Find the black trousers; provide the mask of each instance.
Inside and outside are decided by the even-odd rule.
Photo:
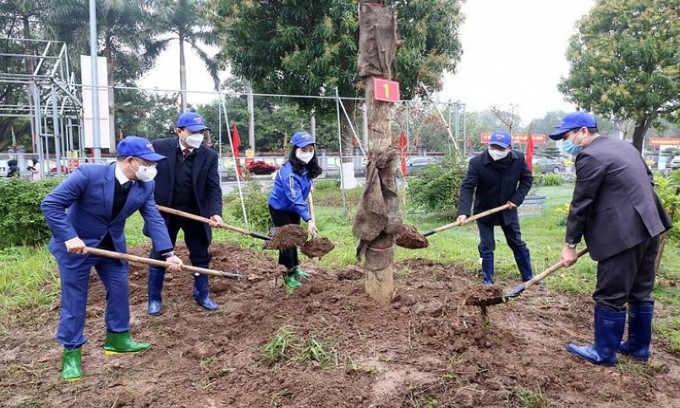
[[[615,311],[623,311],[626,307],[626,303],[637,304],[654,302],[652,291],[655,280],[655,262],[659,247],[659,237],[656,236],[637,245],[604,260],[599,261],[597,267],[597,283],[593,296],[594,302],[606,310]]]
[[[170,239],[174,247],[179,231],[182,230],[184,234],[184,239],[189,251],[189,258],[193,266],[208,268],[209,262],[211,258],[209,248],[211,241],[206,230],[206,224],[179,216],[167,215],[166,222]],[[151,257],[155,259],[162,259],[161,253],[153,252]]]
[[[295,224],[300,225],[301,221],[301,218],[299,214],[293,211],[288,211],[278,210],[269,205],[269,210],[275,227],[280,227],[291,224]],[[299,265],[297,247],[287,249],[279,250],[279,256],[278,263],[284,266],[289,270]]]
[[[492,255],[495,250],[494,225],[481,221],[477,221],[480,238],[480,243],[478,246],[479,253],[482,258],[486,255]],[[508,245],[514,253],[526,247],[525,241],[522,241],[521,236],[519,220],[515,219],[508,224],[504,224],[501,222],[500,226],[505,236]]]

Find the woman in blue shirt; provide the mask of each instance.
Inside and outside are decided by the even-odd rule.
[[[291,224],[299,225],[301,219],[307,223],[308,233],[313,236],[317,233],[317,229],[311,216],[307,200],[312,188],[313,179],[319,176],[322,172],[315,154],[315,139],[309,132],[301,131],[294,134],[291,139],[292,148],[290,152],[288,161],[280,168],[276,176],[268,201],[270,213],[275,227],[280,227]],[[279,264],[285,266],[284,283],[288,290],[293,290],[301,285],[298,279],[307,278],[308,274],[302,271],[299,267],[297,248],[292,248],[279,251]]]

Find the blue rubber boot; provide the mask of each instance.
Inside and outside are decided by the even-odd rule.
[[[199,275],[194,277],[193,296],[197,303],[198,304],[205,309],[210,311],[214,311],[219,309],[219,305],[209,298],[209,283],[207,275]]]
[[[522,281],[526,282],[532,279],[533,275],[531,262],[529,249],[525,247],[515,252],[514,253],[514,257],[521,276]]]
[[[147,287],[148,295],[148,303],[147,314],[151,316],[156,316],[161,314],[162,308],[162,295],[161,297],[165,273],[165,269],[154,267],[149,267],[148,272],[148,283]]]
[[[482,262],[483,284],[484,286],[488,286],[493,285],[494,281],[493,282],[494,268],[494,257],[493,253],[491,254],[486,254],[481,256]]]
[[[607,311],[596,305],[594,320],[595,324],[594,331],[594,344],[587,346],[578,346],[572,343],[567,345],[567,351],[594,364],[601,365],[612,366],[617,363],[617,359],[616,352],[620,345],[623,336],[626,317],[626,311]]]
[[[644,362],[649,361],[649,348],[651,341],[651,337],[652,323],[654,304],[645,304],[629,305],[628,314],[628,340],[625,342],[621,342],[618,351],[623,354]]]

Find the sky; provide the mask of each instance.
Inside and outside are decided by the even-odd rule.
[[[569,66],[565,56],[569,38],[577,32],[576,22],[587,13],[594,4],[596,0],[465,0],[461,10],[466,17],[460,28],[460,39],[464,51],[455,74],[445,74],[443,90],[432,97],[441,101],[459,101],[466,104],[466,111],[482,111],[494,106],[507,111],[515,104],[524,124],[535,118],[542,118],[545,113],[558,110],[571,111],[575,108],[566,102],[556,89],[561,77],[568,74]],[[179,50],[175,41],[168,50],[161,54],[155,67],[140,82],[140,87],[152,89],[179,89]],[[194,91],[188,94],[189,103],[207,103],[215,99],[212,82],[203,65],[190,47],[186,47],[187,53],[187,89]]]
[[[573,106],[567,103],[557,89],[560,79],[569,73],[569,65],[565,55],[570,36],[577,33],[576,22],[587,13],[594,4],[596,0],[467,0],[461,8],[466,19],[460,28],[460,37],[463,53],[455,74],[445,74],[443,91],[436,94],[440,101],[459,101],[466,104],[466,111],[481,111],[493,106],[509,111],[514,104],[525,124],[535,118],[542,118],[548,111],[562,110],[566,111],[575,110]]]

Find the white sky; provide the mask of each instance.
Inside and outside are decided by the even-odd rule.
[[[596,0],[467,0],[461,8],[466,20],[462,25],[460,39],[464,50],[455,75],[446,74],[443,90],[437,96],[440,101],[457,100],[466,104],[466,111],[482,111],[494,105],[502,109],[510,110],[511,105],[517,105],[520,116],[527,122],[534,118],[539,118],[549,111],[560,110],[570,111],[575,108],[564,101],[562,94],[556,90],[561,77],[568,75],[569,67],[565,54],[569,39],[576,31],[576,22],[587,13],[594,4]]]
[[[557,87],[561,77],[568,73],[569,66],[564,55],[571,35],[576,33],[575,22],[590,10],[596,0],[466,0],[462,7],[466,19],[460,28],[463,54],[455,75],[445,74],[444,89],[434,97],[442,102],[451,100],[465,103],[467,111],[481,111],[493,106],[508,110],[513,105],[517,105],[519,113],[525,122],[541,117],[547,112],[557,110],[572,111],[574,107],[565,102]],[[160,55],[156,65],[139,83],[142,88],[179,89],[179,49],[175,40],[167,51]],[[195,93],[188,93],[188,103],[206,103],[215,99],[212,82],[202,63],[187,45],[187,88]]]

